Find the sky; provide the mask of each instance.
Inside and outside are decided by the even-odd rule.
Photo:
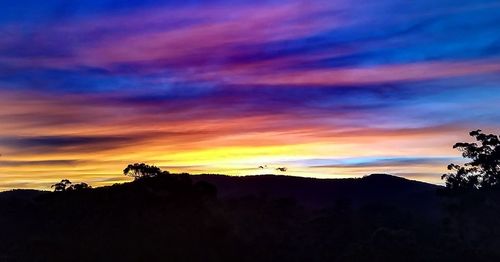
[[[263,1],[257,0],[208,1],[98,0],[73,1],[59,0],[0,1],[0,191],[15,188],[47,188],[63,178],[98,186],[128,181],[121,171],[128,163],[143,162],[156,165],[171,172],[216,173],[243,175],[270,173],[323,178],[359,177],[373,173],[386,173],[438,184],[449,163],[462,161],[459,153],[451,148],[455,142],[468,141],[468,131],[478,129],[491,133],[500,132],[500,2],[484,0],[361,1],[357,0],[298,1],[286,0]],[[288,167],[286,173],[275,171],[276,167]]]

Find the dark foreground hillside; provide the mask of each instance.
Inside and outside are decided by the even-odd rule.
[[[161,175],[115,186],[64,192],[15,191],[0,193],[0,261],[244,261],[500,261],[499,193],[489,192],[457,198],[438,194],[439,187],[427,184],[384,175],[374,175],[361,179],[322,180],[280,176],[228,177],[218,176]]]

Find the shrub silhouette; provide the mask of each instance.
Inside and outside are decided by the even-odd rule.
[[[449,164],[448,169],[453,173],[444,174],[441,178],[446,180],[446,186],[449,190],[457,192],[469,191],[479,189],[498,187],[500,182],[500,140],[499,136],[491,134],[485,134],[480,130],[470,132],[470,136],[474,137],[479,143],[456,143],[453,147],[462,152],[462,156],[472,160],[464,165]]]

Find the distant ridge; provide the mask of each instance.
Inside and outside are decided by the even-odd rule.
[[[44,191],[31,189],[13,189],[15,190],[3,191],[5,192],[0,192],[0,200],[7,200],[5,199],[12,200],[29,200],[34,198],[42,194],[47,193],[48,193],[48,191]]]
[[[427,204],[435,203],[436,191],[440,186],[386,174],[374,174],[359,178],[345,178],[323,179],[299,177],[280,175],[269,175],[238,176],[214,175],[192,175],[195,181],[203,180],[212,183],[217,186],[220,197],[225,198],[243,197],[248,195],[272,197],[293,198],[301,204],[311,207],[327,207],[333,205],[339,201],[348,201],[355,206],[369,203],[386,203],[390,205],[405,206],[410,204],[414,207],[427,209]]]
[[[382,203],[400,207],[411,207],[415,210],[435,210],[436,201],[436,193],[440,186],[387,174],[373,174],[358,178],[341,178],[323,179],[270,174],[243,176],[235,176],[207,174],[191,175],[193,181],[204,181],[214,184],[217,188],[219,198],[238,198],[250,196],[276,198],[290,198],[307,207],[318,208],[330,207],[341,201],[348,202],[354,206],[363,206],[371,203],[376,204]],[[0,200],[30,200],[48,192],[28,189],[24,190],[20,189],[0,192]]]

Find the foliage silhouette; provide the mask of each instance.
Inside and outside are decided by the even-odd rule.
[[[133,164],[130,164],[123,170],[123,174],[129,176],[133,177],[135,179],[139,179],[149,177],[153,177],[157,176],[161,174],[169,174],[169,172],[167,171],[163,171],[159,168],[153,165],[148,165],[144,163],[137,163]]]
[[[82,182],[81,183],[73,184],[70,180],[66,179],[64,179],[59,182],[51,186],[51,188],[54,188],[54,192],[60,192],[75,191],[79,191],[91,189],[92,187],[86,183]]]
[[[449,164],[448,169],[453,173],[444,174],[441,178],[446,180],[446,186],[450,191],[457,192],[465,192],[479,189],[498,188],[500,185],[500,140],[499,136],[491,134],[485,134],[480,130],[470,132],[470,136],[474,137],[478,143],[456,143],[453,147],[462,152],[462,156],[472,160],[464,165]]]
[[[79,191],[91,189],[92,187],[86,183],[82,182],[81,183],[75,184],[70,185],[66,190],[67,191]]]
[[[54,192],[62,192],[67,191],[67,189],[71,186],[72,182],[67,179],[64,179],[59,182],[51,186],[51,188],[54,188]]]
[[[282,172],[286,172],[288,170],[287,167],[279,167],[277,168],[276,169],[276,170]]]

